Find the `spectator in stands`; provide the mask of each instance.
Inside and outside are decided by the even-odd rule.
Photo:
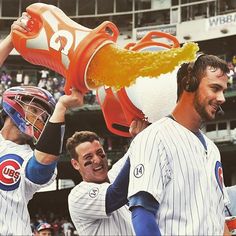
[[[63,230],[64,236],[72,236],[74,228],[74,227],[71,222],[67,219],[65,219],[62,224],[61,226]]]
[[[131,216],[127,206],[123,206],[127,203],[127,195],[123,192],[127,191],[129,176],[129,163],[128,154],[126,155],[113,165],[112,169],[108,173],[108,163],[106,155],[98,137],[95,133],[87,131],[83,131],[77,132],[67,140],[67,149],[71,157],[71,163],[74,169],[78,170],[81,175],[83,180],[80,184],[73,188],[68,198],[69,210],[73,222],[79,235],[134,235],[131,223]],[[133,121],[130,128],[130,132],[133,136],[146,127],[147,123],[146,121]],[[122,168],[122,172],[118,175],[118,174]]]
[[[37,236],[53,236],[53,228],[51,224],[44,222],[45,223],[40,223],[37,227],[34,235]]]
[[[228,79],[228,88],[229,90],[232,89],[233,85],[233,78],[235,73],[234,70],[234,66],[232,62],[227,62],[227,65],[229,69],[229,72],[227,73]]]
[[[1,83],[4,89],[5,90],[11,86],[11,80],[12,80],[11,76],[4,71],[2,71],[1,79]]]
[[[42,70],[38,72],[41,74],[41,78],[44,79],[46,79],[46,81],[49,75],[49,71],[45,69]]]
[[[54,232],[54,236],[59,236],[60,226],[61,224],[58,219],[55,219],[52,224]]]
[[[45,78],[41,78],[39,81],[38,85],[37,86],[44,89],[47,89],[46,85],[47,81],[47,79]]]

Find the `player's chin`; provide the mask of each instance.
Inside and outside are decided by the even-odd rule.
[[[96,176],[96,180],[93,182],[100,184],[101,183],[108,182],[108,176],[106,175],[99,175],[101,176]]]
[[[208,115],[207,115],[205,120],[207,121],[211,121],[215,119],[216,113],[208,113]]]
[[[95,178],[102,180],[107,178],[107,171],[103,169],[103,171],[98,171],[93,174],[97,177]]]
[[[213,108],[210,109],[205,111],[205,115],[204,113],[205,119],[206,121],[210,121],[215,119],[216,114],[216,110]]]

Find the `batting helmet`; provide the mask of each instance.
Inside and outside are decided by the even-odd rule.
[[[52,114],[55,107],[56,102],[51,94],[47,91],[41,88],[30,86],[15,86],[17,87],[12,87],[8,89],[3,93],[2,104],[3,110],[12,120],[15,124],[20,130],[22,132],[32,137],[34,142],[37,142],[45,125]]]

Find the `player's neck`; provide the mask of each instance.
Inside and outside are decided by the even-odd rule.
[[[186,128],[193,132],[198,132],[201,126],[201,120],[199,116],[195,110],[194,111],[193,106],[189,106],[187,102],[186,105],[180,104],[178,103],[175,108],[171,115],[172,115],[173,119],[180,124]]]
[[[11,120],[10,118],[8,119],[6,119],[2,128],[0,132],[4,139],[7,140],[11,141],[17,144],[21,145],[26,143],[24,139],[22,139],[20,130],[19,130]]]

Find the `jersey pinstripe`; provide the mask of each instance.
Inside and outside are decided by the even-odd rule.
[[[77,230],[79,235],[111,235],[109,236],[118,235],[134,235],[131,220],[131,215],[129,210],[127,206],[124,206],[119,209],[108,215],[106,214],[105,205],[105,199],[106,193],[109,183],[96,184],[96,183],[82,182],[72,189],[69,195],[68,200],[69,209],[71,218]],[[127,155],[121,159],[117,162],[109,172],[109,178],[114,179],[122,167],[127,157]]]
[[[33,151],[31,149],[28,145],[18,145],[10,141],[6,140],[0,135],[0,213],[0,235],[32,235],[30,224],[30,219],[27,207],[29,200],[32,199],[34,193],[41,188],[51,183],[56,177],[56,172],[48,184],[43,185],[38,185],[33,183],[26,178],[24,171],[28,160],[33,155]]]
[[[145,191],[151,193],[160,204],[156,219],[162,235],[223,235],[225,217],[224,212],[224,200],[222,190],[224,189],[220,159],[220,154],[215,144],[205,136],[207,147],[207,154],[204,147],[197,136],[167,116],[148,127],[133,140],[130,149],[130,160],[131,164],[128,197],[132,196],[139,191]]]

